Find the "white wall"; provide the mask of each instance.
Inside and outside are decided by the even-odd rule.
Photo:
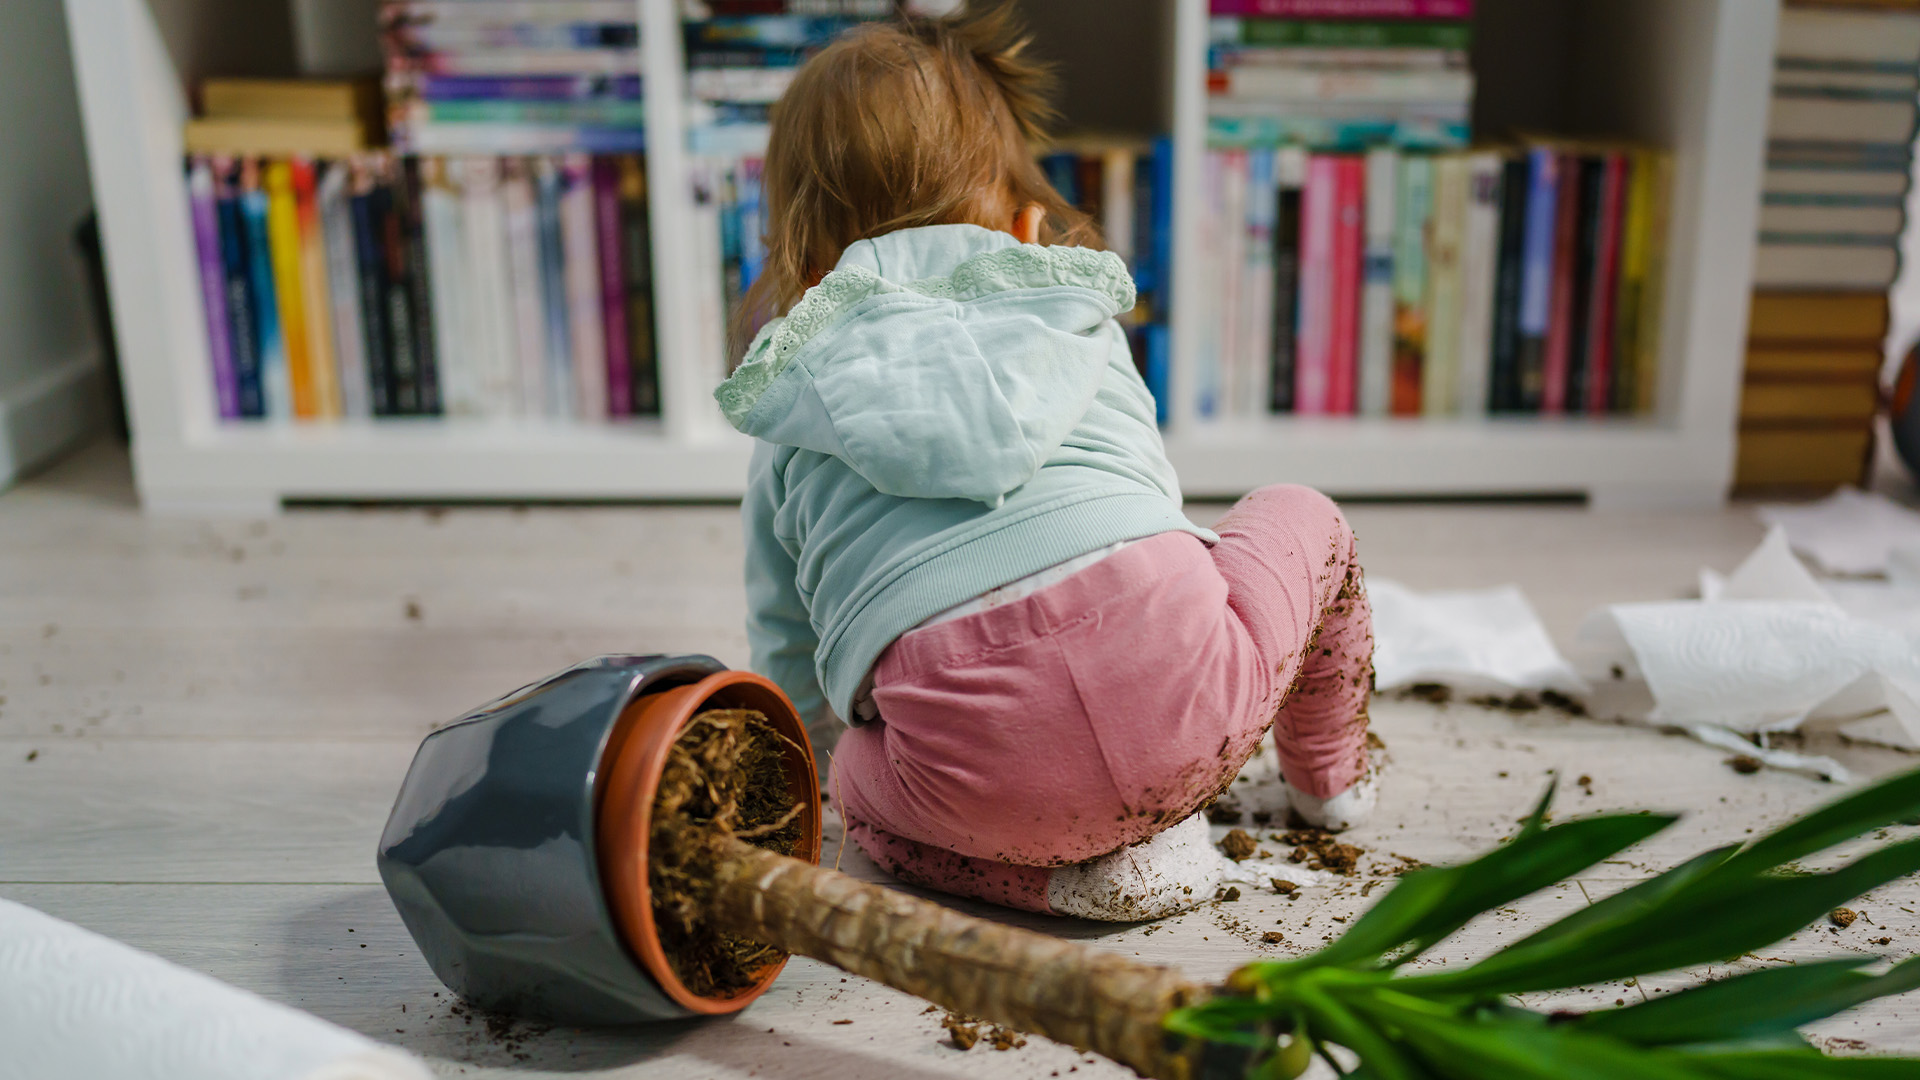
[[[0,0],[0,486],[87,436],[98,422],[97,350],[82,265],[72,240],[73,228],[91,204],[91,194],[61,0]]]

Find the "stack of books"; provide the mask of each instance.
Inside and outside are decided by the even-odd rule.
[[[1887,295],[1896,275],[1920,89],[1920,11],[1913,5],[1843,6],[1802,1],[1782,11],[1771,113],[1736,483],[1743,488],[1827,488],[1861,481],[1870,458],[1880,352],[1886,331]]]
[[[1173,152],[1170,138],[1162,138],[1149,142],[1123,140],[1083,140],[1065,144],[1041,157],[1041,165],[1052,184],[1067,202],[1089,215],[1100,228],[1106,248],[1125,259],[1137,285],[1137,306],[1123,317],[1135,363],[1156,398],[1161,423],[1165,423],[1169,353],[1166,301],[1170,280]]]
[[[771,106],[785,91],[801,63],[841,34],[868,21],[894,16],[895,0],[681,0],[691,124],[688,135],[694,200],[693,248],[702,262],[691,269],[699,288],[695,322],[700,334],[699,355],[737,360],[738,347],[730,349],[727,332],[747,292],[757,279],[764,261],[761,179]],[[726,370],[710,372],[717,382]]]
[[[1252,147],[1297,143],[1335,150],[1356,150],[1378,144],[1456,149],[1468,141],[1474,80],[1468,64],[1473,0],[1211,0],[1208,127],[1212,145]]]
[[[1603,415],[1651,410],[1658,354],[1670,159],[1652,148],[1534,138],[1518,146],[1439,154],[1380,145],[1360,155],[1299,148],[1212,149],[1207,157],[1203,245],[1219,256],[1207,262],[1205,331],[1198,359],[1198,410],[1201,421],[1262,414],[1435,416],[1503,413]]]
[[[394,149],[423,154],[530,154],[578,151],[613,153],[644,151],[644,111],[636,4],[631,0],[386,0],[380,11],[380,36],[387,60],[386,88]]]

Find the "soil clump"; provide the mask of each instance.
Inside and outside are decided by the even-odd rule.
[[[683,729],[669,753],[653,807],[649,849],[649,884],[654,920],[664,952],[681,982],[696,995],[722,997],[749,988],[767,966],[785,960],[785,953],[770,946],[714,931],[704,924],[718,851],[728,837],[736,837],[782,855],[793,855],[801,833],[799,819],[803,806],[792,799],[785,767],[786,739],[754,710],[716,709],[697,714]]]

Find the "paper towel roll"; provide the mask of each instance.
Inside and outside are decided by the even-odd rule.
[[[0,900],[0,1077],[28,1080],[430,1080],[430,1073],[413,1057],[294,1009],[264,999],[18,904]]]

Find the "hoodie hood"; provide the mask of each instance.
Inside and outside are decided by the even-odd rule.
[[[1022,245],[1009,235],[970,225],[945,225],[899,231],[850,245],[833,271],[758,335],[740,368],[714,392],[732,426],[758,439],[837,457],[884,494],[922,498],[963,498],[994,505],[1037,473],[1086,414],[1114,357],[1119,335],[1102,327],[1135,304],[1135,286],[1117,255],[1080,248]]]

